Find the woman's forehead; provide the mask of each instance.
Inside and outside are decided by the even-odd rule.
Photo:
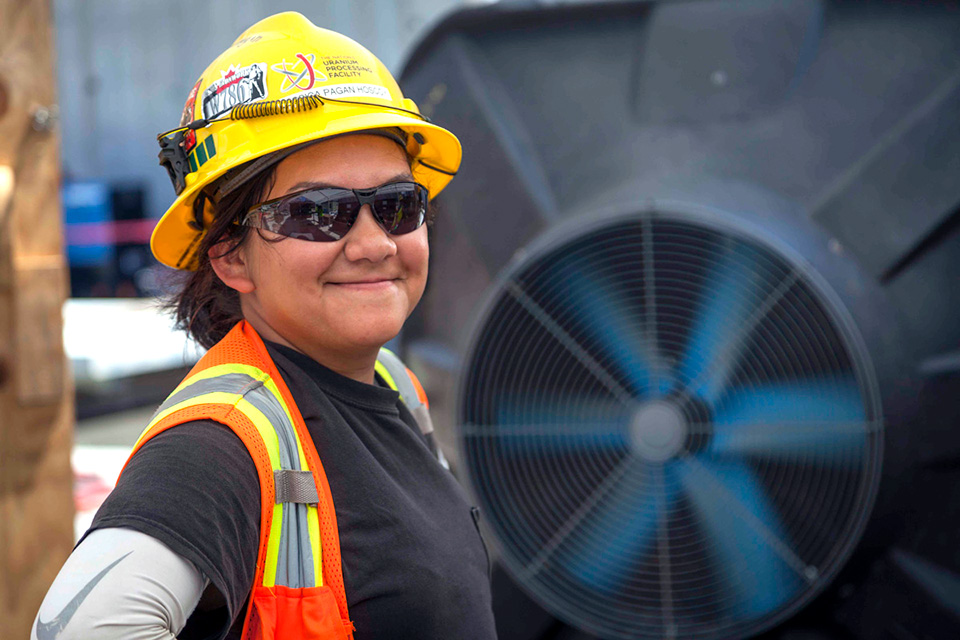
[[[357,134],[322,141],[291,154],[277,165],[275,185],[271,191],[281,195],[300,183],[333,185],[354,188],[368,188],[380,185],[400,175],[409,175],[410,167],[405,151],[396,142],[382,136]]]

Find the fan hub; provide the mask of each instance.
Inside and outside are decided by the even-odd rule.
[[[679,408],[672,403],[660,400],[654,400],[643,404],[636,410],[631,421],[630,433],[633,450],[636,455],[648,462],[663,462],[680,453],[687,439],[689,430],[687,422]]]

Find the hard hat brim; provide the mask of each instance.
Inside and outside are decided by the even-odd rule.
[[[153,254],[160,262],[175,269],[194,270],[197,266],[195,252],[205,232],[194,229],[194,202],[201,188],[212,183],[234,166],[291,146],[371,129],[398,127],[406,132],[411,141],[408,147],[412,160],[411,170],[415,180],[427,188],[432,198],[437,196],[450,181],[459,168],[462,152],[459,140],[450,131],[400,112],[392,113],[378,109],[328,121],[320,128],[309,129],[299,125],[286,132],[282,131],[292,124],[285,118],[264,118],[224,123],[222,129],[216,132],[218,148],[228,148],[231,139],[248,140],[258,138],[256,129],[268,129],[260,139],[267,137],[278,141],[276,145],[258,147],[245,156],[242,143],[232,150],[239,160],[208,176],[202,183],[198,180],[189,181],[186,187],[158,222],[152,234],[150,243]],[[230,129],[240,127],[248,128],[241,136],[232,136]],[[204,223],[204,230],[212,223],[208,206]],[[419,145],[415,138],[424,140]]]

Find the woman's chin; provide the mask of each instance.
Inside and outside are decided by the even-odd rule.
[[[347,327],[340,327],[335,335],[339,335],[340,348],[347,351],[366,351],[379,348],[398,335],[402,327],[402,323],[384,323],[381,318],[380,322],[367,324],[362,322],[356,322]]]

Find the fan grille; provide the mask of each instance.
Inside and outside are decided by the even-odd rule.
[[[503,278],[481,317],[462,378],[459,411],[461,447],[469,483],[485,512],[504,564],[519,584],[559,618],[606,638],[669,637],[700,638],[745,637],[770,627],[808,601],[828,583],[859,537],[879,480],[883,431],[874,380],[849,322],[810,268],[744,230],[680,216],[647,213],[602,224],[526,257]]]

